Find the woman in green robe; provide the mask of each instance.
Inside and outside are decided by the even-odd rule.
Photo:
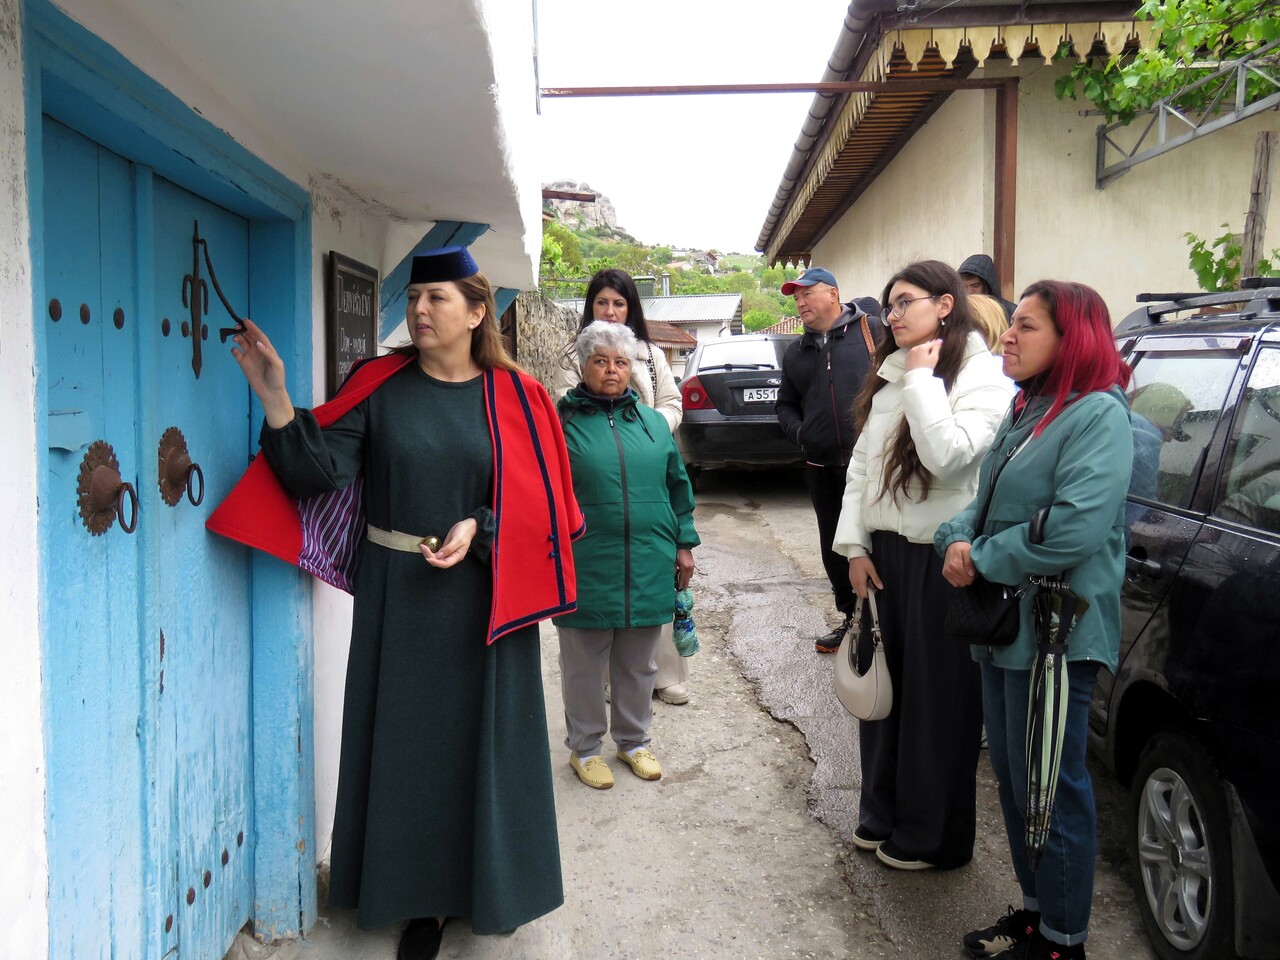
[[[400,941],[399,960],[429,960],[438,953],[445,917],[469,917],[475,934],[507,932],[556,908],[563,900],[536,621],[492,639],[495,441],[485,404],[486,371],[516,369],[502,348],[490,286],[464,249],[453,248],[414,260],[406,313],[413,357],[343,417],[322,429],[309,410],[295,410],[285,389],[284,364],[259,329],[248,320],[233,352],[265,410],[262,451],[286,490],[300,499],[347,487],[360,476],[369,537],[359,545],[331,865],[330,906],[358,910],[358,926],[367,929],[409,921]],[[541,389],[522,374],[526,391]]]

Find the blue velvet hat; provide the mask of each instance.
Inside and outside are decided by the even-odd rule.
[[[409,284],[417,284],[460,280],[481,272],[466,247],[456,245],[414,253]]]

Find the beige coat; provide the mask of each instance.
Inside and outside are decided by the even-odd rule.
[[[642,404],[653,408],[664,417],[672,434],[681,422],[683,412],[681,396],[663,351],[659,348],[643,341],[638,341],[640,355],[632,365],[631,386],[638,394]],[[556,364],[551,392],[556,402],[581,381],[581,374],[572,356],[565,356]],[[650,376],[650,362],[654,365],[654,378]],[[652,385],[655,378],[657,387],[656,396]]]
[[[932,544],[936,528],[969,505],[976,491],[979,466],[1010,403],[1015,387],[1002,371],[1001,362],[989,352],[981,335],[970,333],[964,361],[948,396],[942,379],[926,368],[905,372],[906,350],[897,350],[886,358],[877,375],[889,382],[875,395],[868,420],[857,440],[848,469],[841,513],[832,550],[849,558],[869,555],[872,531],[883,530],[898,533],[911,542]],[[918,483],[912,483],[906,496],[899,494],[898,502],[884,490],[884,460],[904,417],[922,463],[934,478],[927,499],[921,499]]]

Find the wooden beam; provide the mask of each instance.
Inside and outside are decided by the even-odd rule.
[[[552,200],[560,200],[593,203],[597,200],[596,194],[570,191],[556,190],[544,188],[541,192],[543,199]]]
[[[1276,137],[1276,131],[1259,131],[1255,141],[1255,153],[1249,204],[1244,226],[1242,245],[1240,279],[1256,275],[1258,261],[1263,258],[1268,205],[1270,200],[1272,156]]]
[[[1017,185],[1018,85],[1016,80],[1004,82],[997,92],[996,113],[995,152],[994,238],[993,243],[994,262],[1001,289],[998,293],[1006,299],[1013,300],[1015,292],[1016,189]]]
[[[786,83],[630,86],[616,87],[577,87],[543,88],[540,95],[545,98],[643,96],[773,93],[810,93],[843,94],[860,92],[887,93],[899,92],[920,93],[980,89],[1000,89],[1007,81],[998,78],[961,79],[947,78],[929,79],[912,78],[883,81],[849,81]]]

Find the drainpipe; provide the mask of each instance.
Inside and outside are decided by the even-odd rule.
[[[818,141],[826,120],[836,107],[841,95],[818,93],[814,98],[770,208],[756,244],[757,250],[765,250],[774,229],[782,217],[809,161],[810,151]],[[895,0],[851,0],[840,35],[821,79],[825,83],[845,80],[853,67],[869,26],[879,13],[897,8]]]
[[[662,295],[665,297],[670,296],[670,276],[669,272],[665,271],[661,274],[662,280]]]

